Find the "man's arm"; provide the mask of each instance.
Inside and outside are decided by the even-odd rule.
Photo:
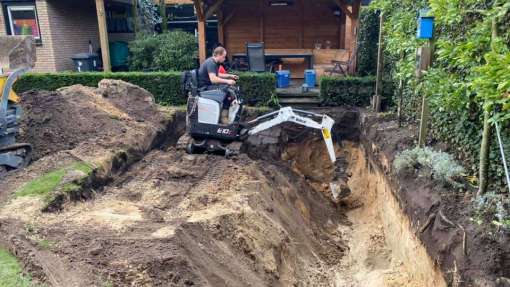
[[[231,79],[227,79],[216,75],[216,73],[209,73],[209,78],[211,82],[211,83],[216,84],[220,84],[235,85],[236,82],[235,81]]]
[[[238,78],[238,76],[233,74],[223,73],[224,74],[219,74],[218,76],[224,79],[232,79],[237,80]]]

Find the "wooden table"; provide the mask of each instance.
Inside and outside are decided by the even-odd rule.
[[[292,58],[301,58],[307,61],[308,65],[308,69],[313,69],[314,61],[314,55],[311,49],[268,49],[264,50],[266,61],[270,61],[274,60]],[[232,55],[233,60],[239,59],[243,59],[247,60],[247,53],[236,53]]]

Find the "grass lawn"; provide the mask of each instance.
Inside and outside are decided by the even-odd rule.
[[[83,172],[88,175],[92,172],[92,168],[88,164],[81,162],[77,162],[65,167],[61,168],[50,172],[39,177],[29,182],[22,187],[16,191],[15,195],[19,197],[22,196],[42,196],[47,195],[55,190],[62,180],[68,171],[73,170],[78,170]],[[80,186],[70,183],[69,186],[63,186],[64,191],[69,191]]]
[[[15,257],[11,253],[4,249],[0,248],[0,287],[32,287],[36,285],[32,283],[30,276],[23,275],[21,266]]]

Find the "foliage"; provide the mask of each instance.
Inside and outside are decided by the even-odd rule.
[[[480,224],[484,222],[487,217],[491,222],[497,226],[502,226],[508,230],[510,227],[510,215],[508,211],[510,204],[509,198],[501,194],[497,194],[493,192],[489,192],[480,196],[474,201],[475,215],[475,220]]]
[[[56,90],[60,88],[77,84],[94,87],[97,87],[99,82],[104,79],[116,79],[125,81],[139,86],[146,89],[153,94],[157,103],[164,105],[185,105],[186,99],[181,92],[181,74],[176,72],[153,72],[149,73],[135,72],[109,73],[101,73],[97,72],[81,73],[67,72],[69,73],[30,73],[25,75],[17,81],[14,88],[16,92],[20,93],[31,89],[42,90]]]
[[[498,0],[490,1],[468,0],[426,0],[410,1],[374,0],[369,8],[384,11],[385,15],[384,33],[385,37],[385,62],[391,63],[389,74],[394,84],[403,79],[406,87],[404,94],[404,118],[417,119],[422,94],[427,96],[432,116],[430,126],[432,140],[438,140],[448,143],[457,158],[462,159],[471,174],[476,174],[478,170],[477,162],[480,148],[483,108],[491,112],[492,121],[504,121],[510,118],[508,111],[510,107],[510,76],[508,72],[510,61],[509,47],[510,41],[510,2]],[[425,42],[416,39],[417,17],[419,9],[431,7],[431,14],[435,16],[435,48],[433,65],[420,80],[416,79],[415,72],[416,60],[414,51]],[[504,176],[501,158],[493,137],[490,154],[490,175],[493,188],[502,188]],[[491,46],[491,30],[493,20],[496,25],[498,36]],[[509,150],[510,133],[507,127],[503,132],[506,150]]]
[[[152,0],[137,0],[138,7],[137,11],[138,15],[138,20],[139,20],[144,32],[152,32],[155,25],[162,22],[158,8]]]
[[[181,73],[177,72],[130,72],[108,73],[93,72],[83,73],[65,72],[67,73],[32,73],[26,74],[15,83],[14,90],[18,93],[34,89],[39,90],[48,90],[52,91],[60,88],[77,84],[94,87],[97,87],[99,82],[104,79],[116,79],[125,81],[139,86],[147,90],[153,94],[157,103],[163,105],[184,105],[186,102],[186,96],[182,95],[181,86]],[[255,105],[263,105],[274,103],[274,99],[276,94],[275,85],[276,87],[274,75],[267,73],[239,73],[239,83],[241,86],[242,96],[248,104]]]
[[[372,97],[375,92],[375,77],[371,76],[361,77],[337,77],[323,76],[320,80],[320,97],[323,103],[330,105],[347,105],[363,107],[368,106]],[[383,96],[387,105],[391,97],[391,93],[389,91],[393,88],[385,83],[383,92]]]
[[[82,162],[76,162],[66,167],[55,170],[45,174],[23,185],[20,189],[15,192],[15,195],[19,197],[28,196],[45,196],[51,193],[61,184],[62,180],[67,173],[72,170],[80,171],[87,175],[88,175],[92,172],[92,168],[89,165]],[[69,183],[61,187],[66,191],[71,191],[72,188],[77,186],[73,183]]]
[[[278,103],[276,96],[276,78],[273,74],[269,73],[241,73],[238,83],[241,88],[242,98],[250,105],[277,105]]]
[[[0,248],[0,287],[9,287],[13,286],[22,287],[28,287],[35,286],[29,276],[24,275],[20,264],[14,256],[5,249]]]
[[[421,175],[429,176],[430,175],[435,179],[443,183],[455,184],[455,179],[460,178],[465,171],[463,167],[457,163],[452,155],[439,151],[435,151],[429,147],[421,148],[417,147],[413,149],[406,150],[397,155],[394,160],[393,165],[396,171],[399,172],[403,170],[415,169],[419,170]]]
[[[360,15],[360,24],[358,38],[358,57],[357,62],[358,74],[361,76],[375,75],[377,72],[377,58],[378,44],[379,22],[379,13],[372,9],[362,8]]]
[[[161,34],[153,35],[141,34],[136,40],[129,42],[129,68],[133,71],[179,71],[190,70],[196,66],[198,57],[198,48],[196,38],[190,33],[177,30]]]

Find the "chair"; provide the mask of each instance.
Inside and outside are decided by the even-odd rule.
[[[333,68],[329,69],[328,68],[325,72],[329,73],[330,76],[333,76],[333,74],[339,74],[347,77],[349,68],[353,63],[354,58],[356,55],[357,51],[357,47],[355,47],[352,52],[350,57],[349,57],[348,61],[333,60],[332,59],[331,64],[333,64]]]
[[[263,42],[256,43],[247,43],[246,46],[249,71],[254,72],[264,72],[268,71],[272,73],[275,71],[275,67],[279,64],[284,63],[280,60],[274,60],[269,63],[266,63],[265,51]]]
[[[266,71],[266,67],[264,49],[264,43],[260,42],[261,43],[247,43],[246,46],[247,55],[249,67],[249,71],[254,72],[264,72]]]

